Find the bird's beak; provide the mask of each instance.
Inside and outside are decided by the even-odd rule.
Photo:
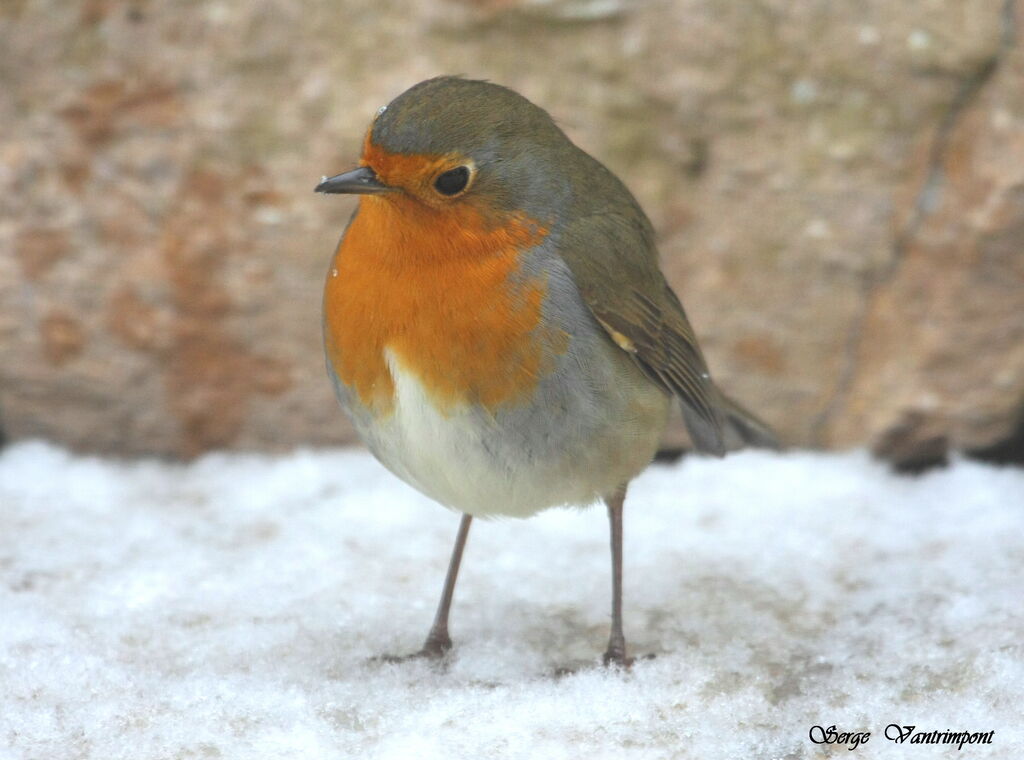
[[[376,194],[388,192],[393,189],[380,181],[373,169],[368,166],[364,166],[329,178],[324,177],[316,187],[314,192],[337,194]]]

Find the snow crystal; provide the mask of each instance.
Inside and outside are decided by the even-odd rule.
[[[21,443],[0,453],[0,758],[535,758],[797,758],[836,753],[858,758],[947,757],[950,747],[897,746],[883,737],[886,724],[916,724],[920,730],[995,731],[992,745],[964,748],[963,757],[1017,757],[1024,744],[1024,603],[1024,471],[963,461],[912,479],[893,475],[863,454],[743,453],[718,461],[692,458],[670,467],[653,467],[632,485],[626,506],[625,621],[633,652],[657,654],[626,673],[589,667],[555,678],[561,665],[597,661],[606,644],[610,588],[604,510],[554,510],[528,521],[474,522],[451,619],[456,648],[445,668],[420,661],[379,665],[371,656],[417,649],[432,618],[458,518],[408,489],[361,451],[300,452],[282,457],[216,454],[188,466],[77,457],[44,443]],[[856,751],[811,744],[807,734],[813,725],[872,734]]]

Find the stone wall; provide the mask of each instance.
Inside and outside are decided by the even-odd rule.
[[[719,382],[802,446],[870,445],[899,461],[994,444],[1012,434],[1024,403],[1024,60],[1021,17],[1012,0],[949,0],[929,3],[693,0],[432,0],[414,3],[373,0],[162,2],[154,0],[5,0],[0,6],[0,413],[8,438],[41,436],[89,451],[187,456],[215,447],[275,449],[352,440],[324,374],[318,331],[321,278],[353,202],[311,193],[318,178],[353,166],[366,125],[377,107],[422,78],[455,72],[511,85],[549,110],[577,142],[610,165],[638,195],[659,231],[665,270],[682,296]]]

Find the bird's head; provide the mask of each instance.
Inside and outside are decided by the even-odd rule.
[[[487,215],[522,214],[535,219],[550,217],[569,197],[571,184],[566,165],[578,152],[546,112],[512,90],[495,84],[453,77],[440,77],[419,83],[379,110],[366,134],[359,168],[321,181],[316,192],[368,195],[385,203],[414,204],[422,211],[429,208],[442,213],[467,206]]]

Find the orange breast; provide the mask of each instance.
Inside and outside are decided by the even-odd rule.
[[[460,402],[476,402],[492,410],[531,391],[546,370],[545,360],[566,336],[551,336],[540,323],[545,280],[513,278],[521,252],[542,240],[546,232],[538,223],[518,214],[497,223],[466,202],[439,211],[406,197],[362,197],[360,208],[337,251],[324,289],[325,327],[327,355],[341,381],[354,390],[362,403],[382,415],[393,409],[394,387],[384,351],[389,349],[405,369],[416,375],[437,407],[445,412]]]

